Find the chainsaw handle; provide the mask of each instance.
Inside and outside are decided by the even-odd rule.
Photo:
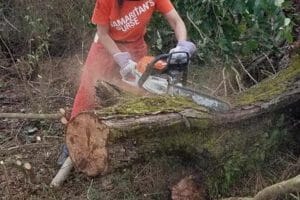
[[[145,82],[152,73],[153,72],[155,63],[156,63],[161,60],[164,59],[165,59],[169,58],[170,54],[163,54],[156,56],[147,66],[145,71],[140,78],[138,82],[139,87],[142,87]]]
[[[161,54],[157,56],[146,66],[146,70],[145,71],[142,75],[138,82],[138,86],[141,87],[143,87],[143,85],[148,78],[153,72],[155,68],[156,67],[154,67],[157,62],[161,60],[166,60],[167,62],[167,66],[169,66],[171,64],[177,64],[175,63],[170,63],[171,61],[172,55],[177,54],[186,54],[186,59],[187,57],[186,64],[190,63],[189,62],[190,58],[188,53],[183,51],[178,51],[180,52],[174,52],[166,54]],[[185,70],[184,74],[185,78],[183,79],[186,79],[187,73]],[[182,64],[181,62],[180,64]]]

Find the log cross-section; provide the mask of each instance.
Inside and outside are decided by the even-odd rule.
[[[107,159],[108,155],[107,146],[107,141],[109,130],[105,124],[99,123],[98,119],[89,115],[79,115],[68,127],[68,132],[73,134],[66,134],[66,140],[70,155],[74,164],[76,168],[85,173],[91,176],[96,175],[100,172],[102,173],[106,171],[107,166]]]

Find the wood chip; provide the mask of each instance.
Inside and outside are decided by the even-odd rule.
[[[28,163],[24,163],[23,167],[27,170],[31,170],[32,168],[31,164],[27,162]]]
[[[69,124],[68,123],[68,120],[64,117],[61,118],[61,123],[65,125]]]
[[[67,114],[66,113],[65,109],[61,108],[60,107],[59,112],[63,115]]]

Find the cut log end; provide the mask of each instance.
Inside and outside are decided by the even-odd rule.
[[[109,130],[106,125],[102,124],[100,120],[90,114],[86,113],[82,113],[76,117],[73,121],[69,123],[67,130],[66,137],[66,143],[68,147],[70,154],[71,159],[73,162],[76,169],[90,176],[94,176],[105,173],[107,171],[108,161],[107,138],[108,139]]]

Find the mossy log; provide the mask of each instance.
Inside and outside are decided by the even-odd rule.
[[[159,152],[180,152],[196,160],[201,168],[209,168],[219,162],[228,159],[241,159],[241,152],[252,151],[254,158],[258,152],[255,147],[266,142],[268,138],[265,133],[271,128],[257,128],[259,124],[270,124],[271,117],[266,117],[272,113],[281,112],[285,108],[300,102],[300,60],[298,55],[294,60],[290,67],[285,70],[234,98],[232,109],[225,113],[219,113],[213,112],[206,108],[197,105],[183,97],[157,96],[140,97],[134,96],[129,96],[119,91],[113,96],[118,99],[118,103],[96,110],[82,113],[69,122],[66,133],[66,142],[73,162],[76,169],[90,176],[106,173],[116,169],[130,165],[134,162]]]

